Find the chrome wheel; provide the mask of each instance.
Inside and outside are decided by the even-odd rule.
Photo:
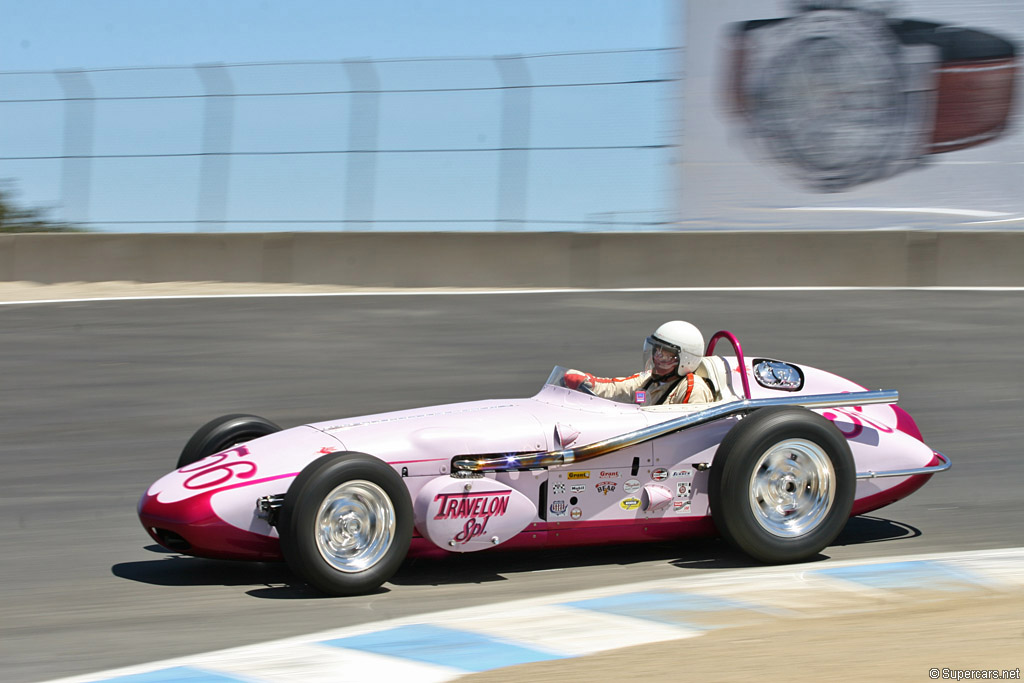
[[[832,462],[827,453],[816,443],[802,439],[789,439],[772,445],[757,461],[752,471],[749,489],[749,501],[757,523],[772,535],[783,538],[792,538],[804,535],[822,523],[826,518],[836,495],[835,472]]]
[[[315,518],[315,544],[320,554],[327,563],[340,572],[351,573],[363,571],[377,564],[384,556],[393,543],[396,531],[396,514],[391,500],[385,491],[375,483],[364,480],[352,480],[337,486],[322,500]]]

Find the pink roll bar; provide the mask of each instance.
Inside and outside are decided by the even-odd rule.
[[[744,395],[746,399],[752,398],[747,375],[745,361],[740,343],[734,334],[725,330],[721,330],[713,335],[709,341],[704,355],[708,356],[712,355],[717,342],[721,339],[725,339],[731,343],[736,355],[740,374],[744,391]]]

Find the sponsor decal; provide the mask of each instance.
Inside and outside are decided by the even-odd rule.
[[[552,485],[552,493],[557,495],[558,494],[563,494],[565,491],[565,484],[561,482],[557,482]]]
[[[483,535],[486,531],[486,527],[489,517],[486,517],[482,522],[478,522],[476,518],[468,519],[462,530],[451,539],[458,544],[464,544],[477,537]]]
[[[602,481],[595,485],[595,489],[602,494],[606,495],[615,491],[617,486],[617,482],[606,481]]]
[[[573,484],[570,488],[572,493],[583,493],[586,489],[586,484]]]
[[[574,507],[570,512],[570,517],[574,520],[579,520],[582,516],[582,510],[578,507]]]
[[[629,511],[637,509],[641,506],[641,500],[635,497],[631,497],[622,500],[619,504],[622,509]]]
[[[563,500],[558,500],[552,502],[549,509],[553,515],[558,516],[563,516],[566,514],[567,506],[566,502]]]
[[[438,504],[433,520],[466,519],[463,529],[452,538],[453,543],[464,544],[486,533],[488,521],[495,516],[500,517],[506,514],[510,500],[511,491],[505,490],[494,491],[439,493],[433,499]]]
[[[571,472],[567,473],[567,479],[589,479],[589,471],[583,471],[579,472]]]
[[[440,501],[434,519],[466,519],[480,517],[485,517],[484,524],[489,516],[502,516],[506,513],[509,503],[510,491],[485,491],[477,493],[440,493],[435,496],[435,501]]]
[[[647,392],[641,390],[635,392],[634,402],[638,404],[643,404],[646,400],[647,396]]]
[[[679,496],[688,498],[691,496],[692,486],[690,482],[678,482],[677,487],[677,492]]]
[[[623,487],[623,492],[629,494],[635,493],[640,490],[641,486],[639,480],[635,479],[631,479],[624,482]]]
[[[673,501],[673,507],[675,512],[681,514],[685,514],[690,512],[691,508],[691,501],[680,501],[676,500],[678,501]]]
[[[600,477],[604,479],[611,478],[616,478],[620,476],[618,471],[600,471]]]
[[[692,477],[693,471],[688,469],[681,470],[672,470],[670,476],[673,478],[683,478]]]
[[[652,473],[652,479],[655,481],[662,481],[668,478],[669,474],[667,469],[663,468],[656,468]]]

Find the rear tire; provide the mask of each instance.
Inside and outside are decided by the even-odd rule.
[[[856,474],[853,458],[847,440],[830,421],[804,408],[771,407],[758,410],[741,420],[724,438],[712,462],[709,479],[709,494],[712,517],[722,536],[734,546],[752,557],[765,563],[778,564],[805,561],[815,556],[836,538],[850,517],[855,496]]]
[[[277,527],[285,560],[295,574],[323,593],[336,596],[364,594],[376,589],[394,574],[406,557],[411,541],[413,526],[412,504],[405,482],[388,464],[367,454],[345,452],[325,455],[311,463],[300,472],[286,493]]]
[[[208,456],[262,436],[281,431],[279,426],[261,417],[242,414],[232,414],[216,418],[199,428],[187,443],[180,455],[176,465],[178,469],[192,464]]]

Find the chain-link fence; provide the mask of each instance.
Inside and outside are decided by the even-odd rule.
[[[0,178],[11,179],[26,202],[53,206],[60,219],[94,230],[153,232],[307,230],[646,230],[669,224],[672,207],[670,167],[678,125],[674,102],[681,53],[676,48],[624,51],[458,58],[269,63],[0,73]]]

